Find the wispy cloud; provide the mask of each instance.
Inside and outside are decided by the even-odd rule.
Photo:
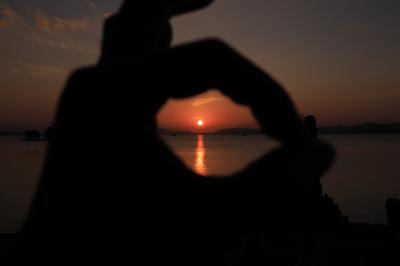
[[[25,73],[35,77],[46,78],[50,78],[59,77],[67,75],[68,71],[64,68],[60,66],[52,65],[43,65],[25,61],[17,60],[12,63],[11,71],[17,73]]]
[[[198,107],[215,102],[220,100],[220,99],[214,96],[208,96],[210,97],[205,97],[196,99],[192,104],[192,107]]]
[[[2,13],[0,16],[0,29],[8,28],[14,26],[18,23],[20,19],[18,15],[17,14],[16,10],[15,10],[11,8],[4,8],[4,10],[0,13]]]
[[[44,36],[36,35],[32,35],[29,39],[42,46],[48,48],[54,49],[58,49],[64,51],[73,51],[81,54],[95,56],[100,53],[100,48],[96,45],[92,43],[88,42],[84,42],[68,38],[57,39],[53,37],[52,39]]]
[[[87,2],[89,6],[92,11],[97,12],[98,10],[98,8],[96,4],[93,0],[87,0]]]
[[[112,16],[114,13],[112,12],[107,12],[103,14],[104,19],[105,18],[108,18]]]
[[[32,12],[25,12],[25,16],[19,15],[16,9],[9,7],[0,7],[0,29],[8,29],[18,25],[29,25],[33,18],[34,25],[38,29],[42,31],[72,30],[84,29],[89,26],[89,23],[92,17],[79,18],[69,17],[63,18],[55,16],[50,16],[46,14],[39,10]]]
[[[43,31],[58,30],[73,30],[86,28],[89,24],[89,19],[87,18],[62,18],[53,16],[49,16],[40,11],[36,11],[34,18],[37,28]]]

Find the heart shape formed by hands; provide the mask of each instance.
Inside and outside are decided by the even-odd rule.
[[[122,87],[126,96],[119,100],[121,108],[127,108],[118,113],[138,113],[141,125],[135,127],[135,131],[145,128],[154,135],[157,133],[156,116],[166,101],[171,98],[176,99],[182,99],[200,94],[211,88],[216,88],[236,103],[249,107],[258,122],[265,133],[283,143],[287,150],[293,151],[291,155],[305,149],[314,150],[315,154],[310,157],[309,171],[322,173],[327,170],[333,159],[333,152],[329,145],[312,142],[304,129],[303,124],[293,103],[282,87],[272,78],[261,69],[222,41],[215,39],[205,40],[170,48],[171,28],[168,21],[171,15],[161,16],[169,9],[179,7],[187,11],[209,4],[211,1],[202,0],[182,1],[160,1],[154,0],[142,5],[142,15],[138,15],[137,4],[127,0],[119,13],[106,22],[102,58],[99,65],[99,69],[108,69],[104,76],[110,76],[110,72],[117,75],[112,81],[111,87]],[[125,90],[126,84],[132,83],[133,79],[135,91]],[[131,98],[139,98],[135,105],[131,104]],[[300,162],[305,162],[307,156],[294,160]],[[147,17],[150,12],[155,15]],[[286,164],[284,160],[279,165]],[[135,73],[134,79],[130,78]]]
[[[271,188],[270,195],[278,195],[272,190],[285,191],[286,199],[294,199],[289,194],[304,198],[310,191],[312,186],[330,166],[334,156],[333,150],[328,144],[312,141],[305,131],[303,124],[293,103],[282,87],[272,78],[261,69],[228,45],[218,39],[208,39],[171,48],[170,43],[172,35],[169,20],[170,16],[166,15],[165,5],[155,0],[142,5],[143,10],[137,10],[133,1],[126,1],[121,11],[106,21],[102,57],[96,69],[95,79],[101,76],[98,86],[104,88],[102,101],[113,101],[113,111],[108,115],[111,122],[120,116],[120,121],[115,123],[116,140],[121,131],[131,135],[136,135],[140,141],[130,148],[140,151],[141,157],[129,154],[118,159],[128,165],[133,157],[142,163],[136,167],[150,176],[166,184],[157,186],[158,188],[171,187],[171,180],[161,179],[166,170],[169,175],[177,177],[173,186],[180,188],[190,186],[187,176],[192,176],[193,172],[187,170],[168,148],[164,147],[158,140],[156,116],[168,99],[182,99],[200,94],[211,88],[215,88],[237,103],[249,107],[264,132],[282,143],[283,147],[265,156],[230,179],[239,184],[248,184],[248,195],[259,188]],[[204,197],[207,193],[200,192],[185,196],[192,199]],[[135,124],[129,126],[126,122],[132,115],[136,114]],[[211,1],[193,1],[188,2],[205,4]],[[204,178],[192,177],[202,183]],[[168,3],[183,3],[183,1],[168,1]],[[123,148],[125,139],[118,145]],[[108,88],[115,88],[111,95]],[[285,182],[291,183],[290,190]],[[260,191],[259,195],[263,195],[266,191]],[[153,167],[155,162],[158,168]]]

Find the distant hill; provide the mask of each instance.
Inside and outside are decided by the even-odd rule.
[[[340,127],[323,127],[318,130],[322,134],[400,134],[400,123],[384,124],[370,123],[366,123],[360,125],[348,127],[338,126]],[[246,128],[230,128],[226,129],[223,129],[209,134],[222,135],[256,135],[263,134],[262,129]]]
[[[261,130],[257,129],[249,128],[227,128],[229,129],[224,129],[213,132],[208,132],[202,134],[209,135],[253,135],[262,134]],[[161,135],[195,135],[200,134],[195,132],[187,131],[178,131],[166,129],[160,129],[159,131]]]
[[[319,133],[324,134],[400,134],[400,123],[385,124],[371,123],[366,123],[361,125],[346,127],[347,126],[327,127],[323,127],[319,128]],[[218,135],[256,135],[263,134],[262,130],[258,129],[250,128],[228,128],[212,132],[208,132],[203,134]],[[181,131],[165,129],[159,129],[160,135],[196,135],[199,134],[194,132],[188,131]],[[0,131],[0,136],[13,135],[19,135],[24,134],[20,132]]]
[[[256,135],[263,134],[261,130],[260,129],[248,128],[227,128],[229,129],[224,129],[214,132],[208,134],[219,135]]]
[[[386,124],[368,123],[364,123],[366,124],[363,124],[351,127],[323,127],[318,130],[322,134],[400,134],[400,123]]]
[[[400,134],[400,123],[384,124],[370,123],[366,123],[360,125],[347,127],[343,126],[331,127],[323,127],[319,128],[320,134]],[[209,135],[259,135],[264,133],[260,129],[248,128],[228,128],[213,132],[203,133]],[[195,135],[199,133],[188,131],[177,131],[164,129],[160,129],[160,135]]]
[[[159,129],[159,134],[162,135],[192,135],[196,134],[196,133],[189,131],[178,131],[166,129]]]

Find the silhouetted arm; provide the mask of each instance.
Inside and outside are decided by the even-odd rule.
[[[184,98],[204,92],[211,88],[218,88],[227,96],[231,97],[237,103],[250,106],[265,132],[284,143],[299,143],[305,140],[304,129],[295,107],[291,100],[280,85],[263,71],[230,47],[219,40],[211,39],[174,48],[166,54],[158,57],[151,65],[156,67],[152,74],[157,81],[161,83],[160,78],[167,89],[168,95],[177,98]]]
[[[263,71],[230,47],[217,40],[207,40],[200,42],[176,47],[152,64],[153,74],[156,82],[165,86],[166,95],[178,98],[190,97],[206,91],[211,88],[217,88],[236,102],[250,107],[266,133],[286,144],[298,144],[307,141],[304,131],[303,125],[291,100],[282,87]],[[243,205],[243,212],[248,212],[247,216],[259,213],[263,209],[268,209],[272,217],[268,217],[269,222],[275,224],[291,212],[302,207],[313,185],[329,167],[333,160],[333,153],[329,145],[316,143],[298,148],[282,148],[264,156],[259,160],[229,180],[220,180],[213,178],[202,181],[216,185],[221,181],[223,187],[229,186],[226,182],[233,182],[232,196],[225,190],[222,197],[229,198],[232,202],[237,201],[230,213],[240,213],[239,208]],[[210,201],[211,205],[219,201],[217,192],[215,199]],[[199,197],[203,195],[214,198],[207,193],[200,193]]]

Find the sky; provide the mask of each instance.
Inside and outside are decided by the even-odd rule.
[[[217,0],[212,6],[199,12],[173,19],[175,44],[211,37],[217,37],[224,40],[261,67],[280,82],[295,102],[300,113],[316,115],[321,126],[352,125],[367,122],[387,123],[400,121],[400,15],[400,1],[394,0]],[[44,129],[52,123],[60,94],[70,73],[78,67],[95,64],[98,59],[103,20],[118,9],[121,0],[0,0],[0,130],[21,131],[32,128]],[[198,119],[204,119],[207,129],[244,126],[256,126],[256,122],[247,108],[235,105],[216,91],[211,91],[206,94],[182,101],[170,101],[159,115],[159,126],[174,129],[192,129]]]

